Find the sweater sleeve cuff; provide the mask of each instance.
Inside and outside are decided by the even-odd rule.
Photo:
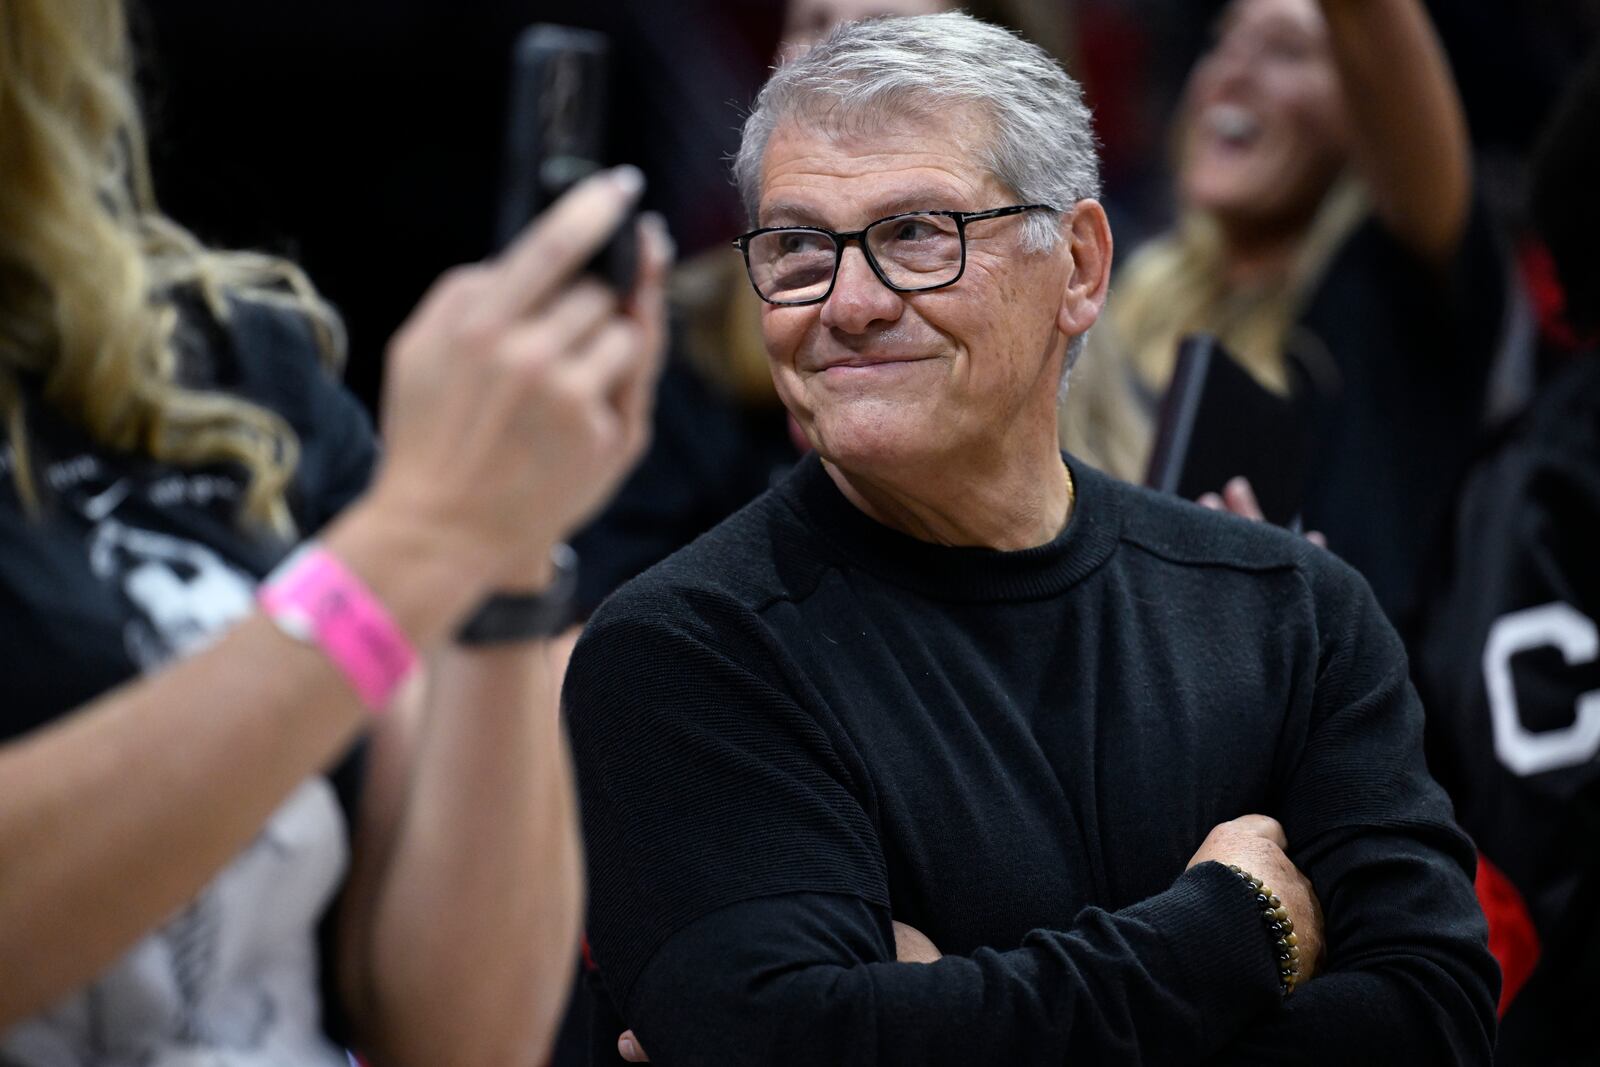
[[[1176,978],[1189,1003],[1198,1010],[1213,1041],[1226,1042],[1246,1024],[1279,1002],[1281,993],[1272,947],[1256,907],[1237,876],[1221,863],[1207,861],[1186,871],[1168,890],[1123,910],[1122,914],[1147,923],[1163,937],[1177,971]]]

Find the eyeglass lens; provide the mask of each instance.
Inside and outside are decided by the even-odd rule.
[[[961,273],[963,250],[958,221],[947,216],[918,214],[886,219],[872,225],[866,230],[865,243],[879,270],[893,287],[910,290],[934,287],[951,283]],[[803,229],[786,229],[766,232],[751,239],[748,246],[750,273],[755,286],[765,299],[777,302],[802,302],[821,298],[829,290],[839,258],[832,235]]]

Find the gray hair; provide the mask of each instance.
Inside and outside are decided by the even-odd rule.
[[[951,105],[976,107],[989,119],[988,143],[976,147],[982,166],[1023,201],[1070,209],[1077,201],[1100,195],[1099,164],[1090,116],[1079,85],[1043,49],[1008,31],[959,12],[938,15],[874,18],[844,24],[806,52],[776,70],[756,98],[733,163],[734,176],[752,223],[756,225],[764,155],[771,135],[784,119],[800,115],[836,126],[901,113],[919,114]],[[1060,238],[1059,217],[1036,213],[1025,216],[1024,246],[1034,251],[1049,251]],[[1077,338],[1069,349],[1064,371],[1074,363],[1083,339]]]

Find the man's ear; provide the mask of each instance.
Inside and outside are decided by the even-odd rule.
[[[1068,243],[1072,263],[1063,291],[1058,316],[1058,327],[1066,336],[1077,336],[1088,330],[1098,318],[1107,294],[1113,253],[1113,242],[1106,213],[1098,200],[1086,199],[1078,202],[1063,222],[1063,237]]]

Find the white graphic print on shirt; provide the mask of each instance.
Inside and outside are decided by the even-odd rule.
[[[90,985],[0,1036],[0,1067],[344,1067],[347,1059],[326,1040],[320,1025],[316,928],[349,863],[344,814],[329,782],[320,776],[306,780],[273,815],[256,839],[186,907],[132,949]],[[214,475],[169,474],[141,484],[126,478],[111,481],[96,457],[86,455],[54,465],[45,474],[54,489],[84,489],[61,497],[90,523],[84,546],[91,573],[123,597],[130,609],[122,635],[130,658],[146,673],[205,647],[252,610],[255,579],[204,544],[112,517],[130,500],[202,507],[237,495],[237,485]]]
[[[101,579],[118,586],[137,609],[124,634],[130,658],[147,672],[173,658],[186,656],[208,645],[228,626],[247,615],[252,608],[254,584],[250,576],[226,563],[209,547],[160,533],[129,527],[107,517],[96,526],[89,545],[91,568]]]

